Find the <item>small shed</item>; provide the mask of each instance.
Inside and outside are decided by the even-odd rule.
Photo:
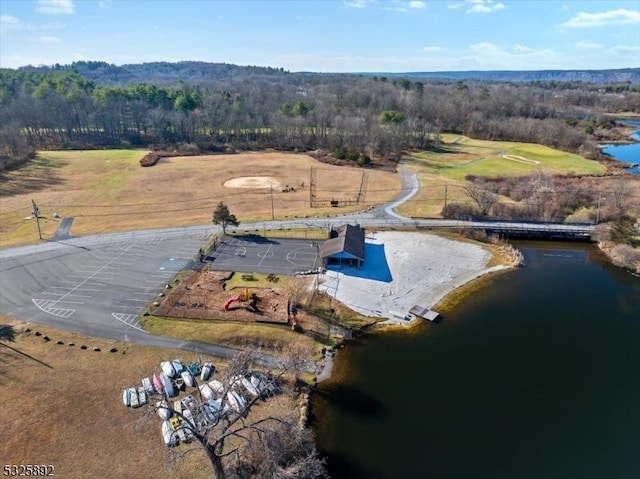
[[[355,265],[360,268],[364,259],[364,243],[365,235],[364,230],[358,225],[354,225],[346,224],[330,231],[329,238],[323,242],[320,251],[320,255],[325,266],[333,264],[337,264],[341,266],[344,264]]]

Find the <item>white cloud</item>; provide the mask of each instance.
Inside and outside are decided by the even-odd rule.
[[[59,43],[60,39],[56,37],[50,36],[41,36],[33,39],[35,40],[44,43],[52,44],[53,43]]]
[[[427,46],[423,48],[423,51],[428,52],[438,52],[445,51],[446,49],[442,47],[434,46]]]
[[[532,51],[532,49],[526,46],[518,44],[516,44],[513,49],[517,52],[528,52]]]
[[[66,15],[74,13],[74,9],[73,0],[38,0],[38,6],[36,9],[37,12],[45,14],[53,14],[55,15],[66,14]]]
[[[39,26],[39,29],[44,30],[62,29],[66,28],[66,25],[61,23],[51,22],[49,23],[43,24]]]
[[[6,32],[10,30],[17,30],[32,31],[37,30],[37,27],[31,24],[23,22],[16,17],[10,15],[4,14],[0,16],[0,33],[4,34]]]
[[[604,46],[601,44],[597,43],[587,40],[583,41],[580,41],[574,44],[573,46],[577,48],[586,49],[596,49],[601,48]]]
[[[500,3],[495,3],[491,0],[470,0],[467,2],[473,4],[473,6],[467,9],[465,13],[489,13],[502,10],[506,8],[504,4]]]
[[[636,56],[636,61],[640,52],[640,46],[616,46],[612,48],[613,52],[620,55],[627,55],[631,54]]]
[[[562,7],[562,8],[564,11],[568,11],[570,8],[571,7],[567,4],[564,4]]]
[[[463,4],[465,3],[453,3],[455,4],[450,4],[446,7],[449,9],[458,9],[465,5]]]
[[[98,3],[98,8],[105,9],[103,8],[108,8],[109,5],[107,1],[105,0],[99,0]]]
[[[20,23],[20,22],[16,17],[9,15],[3,14],[1,15],[0,16],[0,24],[12,25],[16,25]]]
[[[344,4],[347,8],[352,8],[359,9],[366,8],[366,7],[375,2],[372,0],[348,0],[350,1],[345,1]]]
[[[636,11],[624,9],[617,9],[605,12],[591,13],[581,12],[563,24],[563,26],[573,28],[584,28],[615,25],[634,24],[640,24],[640,11]]]
[[[418,0],[413,0],[408,3],[408,7],[410,8],[417,9],[422,9],[426,7],[426,3],[422,1]]]

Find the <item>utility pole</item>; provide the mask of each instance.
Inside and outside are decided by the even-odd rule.
[[[39,239],[42,240],[41,227],[40,229],[39,218],[39,210],[34,200],[32,198],[32,214],[36,219],[37,227],[38,231]]]
[[[270,186],[271,204],[272,220],[275,220],[274,211],[273,193],[273,185]]]
[[[447,203],[448,195],[448,185],[445,185],[444,188],[444,207],[443,211],[445,214],[445,218],[446,216]]]
[[[602,193],[600,192],[599,194],[597,206],[597,211],[595,225],[599,224],[600,214],[600,208],[602,197]]]

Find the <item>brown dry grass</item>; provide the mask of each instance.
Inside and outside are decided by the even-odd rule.
[[[75,217],[71,233],[82,235],[149,228],[210,223],[213,209],[219,201],[224,201],[241,222],[256,220],[271,220],[271,189],[225,188],[225,181],[242,176],[271,176],[281,184],[292,186],[296,191],[273,190],[273,210],[275,217],[280,219],[341,213],[362,209],[366,206],[337,208],[309,208],[309,184],[311,166],[317,169],[317,196],[323,198],[356,198],[360,185],[363,169],[323,164],[305,154],[266,152],[162,158],[154,167],[141,168],[138,161],[147,152],[140,150],[100,150],[96,151],[69,151],[41,152],[37,160],[23,168],[8,174],[0,185],[0,247],[22,244],[37,241],[36,222],[24,219],[31,214],[31,198],[37,202],[42,216],[41,223],[44,239],[51,238],[60,222],[51,218],[54,212],[64,217]],[[368,169],[368,184],[365,205],[388,201],[400,191],[400,177],[394,173]]]
[[[108,477],[114,478],[150,477],[194,478],[208,476],[196,471],[208,470],[206,459],[201,452],[195,452],[184,459],[168,461],[169,455],[162,441],[159,417],[146,417],[144,408],[134,409],[124,407],[121,398],[122,387],[140,385],[141,378],[158,371],[160,360],[181,357],[185,362],[195,359],[184,352],[145,347],[84,336],[32,325],[32,333],[19,333],[15,342],[8,344],[13,350],[0,343],[0,421],[2,425],[2,440],[0,444],[0,456],[6,464],[51,464],[55,466],[55,476],[66,478]],[[36,330],[48,335],[52,341],[46,342],[33,334]],[[107,351],[112,347],[119,349],[115,354]],[[222,365],[220,360],[212,359],[217,367]],[[101,352],[91,351],[94,346],[101,348]],[[79,349],[82,344],[88,346],[87,350]],[[54,344],[58,340],[64,341],[64,345]]]
[[[164,446],[160,432],[161,420],[152,410],[142,407],[137,409],[127,408],[121,402],[122,387],[140,385],[141,378],[159,371],[160,360],[182,358],[185,363],[197,358],[183,351],[159,349],[89,337],[35,325],[20,323],[1,316],[1,322],[14,324],[17,332],[15,343],[0,343],[0,420],[2,427],[0,454],[4,464],[34,464],[55,466],[55,477],[84,479],[90,477],[126,478],[169,477],[176,479],[200,479],[211,477],[208,461],[196,444],[185,445],[169,450]],[[268,415],[297,417],[298,409],[294,398],[284,394],[271,398],[253,409],[248,420],[259,419]],[[221,359],[202,356],[202,361],[212,361],[218,370],[225,371],[226,365]],[[35,335],[35,330],[49,336],[52,340],[48,342]],[[119,349],[115,354],[107,352],[112,347]],[[100,352],[91,351],[94,346],[100,347]],[[79,345],[86,345],[89,349],[81,350]],[[29,333],[24,331],[28,326],[33,330]],[[57,339],[63,341],[63,345],[56,344]]]

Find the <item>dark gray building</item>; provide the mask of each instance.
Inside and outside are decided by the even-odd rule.
[[[364,259],[364,243],[365,235],[364,230],[360,226],[347,224],[331,230],[329,237],[322,245],[320,251],[320,255],[325,266],[332,265],[344,265],[342,264],[354,265],[360,268]]]

